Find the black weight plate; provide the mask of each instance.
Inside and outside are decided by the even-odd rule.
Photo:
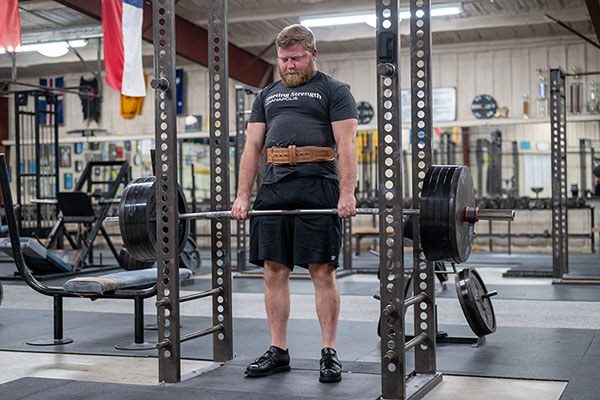
[[[465,268],[456,274],[455,281],[458,299],[466,319],[469,325],[475,334],[480,337],[490,334],[496,331],[496,321],[493,307],[490,298],[482,298],[480,297],[488,292],[483,281],[477,271],[473,268]]]
[[[153,266],[155,262],[149,261],[140,261],[135,259],[129,252],[125,247],[122,247],[119,253],[121,260],[121,267],[126,270],[136,270],[149,268]]]
[[[471,105],[471,109],[474,116],[479,119],[488,119],[493,117],[498,108],[497,103],[493,97],[489,95],[485,94],[481,94],[476,96],[473,100]]]
[[[451,180],[453,171],[455,167],[451,166],[433,166],[428,169],[425,178],[421,194],[420,215],[420,230],[422,247],[426,258],[430,261],[434,261],[445,260],[451,258],[450,245],[448,216],[448,206]]]
[[[465,166],[456,166],[453,174],[451,190],[449,197],[449,229],[450,247],[452,258],[456,263],[461,263],[466,261],[470,255],[474,233],[474,225],[465,221],[464,216],[464,211],[466,207],[475,207],[475,196],[472,176],[469,168]]]
[[[202,261],[201,256],[200,250],[195,240],[190,236],[188,236],[183,250],[180,255],[179,268],[186,268],[196,272],[200,269]]]
[[[155,177],[144,177],[132,180],[125,189],[121,198],[119,210],[119,223],[124,245],[133,258],[140,261],[156,261],[156,200]],[[181,218],[178,222],[178,255],[183,250],[189,231],[189,220]],[[186,201],[182,190],[178,186],[178,206],[180,214],[187,212]]]
[[[154,177],[144,177],[133,180],[127,185],[121,198],[119,210],[119,223],[124,245],[128,250],[130,255],[137,260],[152,260],[156,259],[155,240],[155,225],[151,224],[150,217],[155,211]]]

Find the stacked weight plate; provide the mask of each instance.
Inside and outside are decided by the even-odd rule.
[[[119,223],[124,245],[133,258],[140,261],[155,261],[157,256],[156,249],[156,198],[155,177],[143,177],[132,180],[127,186],[121,198],[119,210]],[[179,219],[178,251],[180,254],[185,245],[189,230],[189,219]],[[178,202],[180,214],[187,212],[185,197],[180,187],[178,191],[179,195]]]
[[[475,199],[471,173],[467,167],[461,166],[433,166],[427,170],[421,195],[420,212],[420,230],[422,247],[426,257],[430,261],[441,261],[446,260],[458,263],[465,262],[470,254],[474,231],[473,224],[464,221],[464,212],[466,207],[475,207]]]

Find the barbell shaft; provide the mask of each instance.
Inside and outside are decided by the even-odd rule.
[[[248,216],[290,215],[338,215],[338,210],[334,208],[329,209],[309,209],[287,210],[251,210],[247,212]],[[499,220],[510,221],[514,220],[515,210],[491,209],[478,209],[478,219],[483,220]],[[231,211],[206,211],[208,212],[185,213],[179,214],[179,218],[184,219],[231,218]],[[356,215],[379,215],[379,209],[377,208],[356,208]],[[104,224],[107,227],[119,226],[119,221],[118,217],[109,217],[105,219]],[[419,215],[419,209],[403,209],[403,215]]]

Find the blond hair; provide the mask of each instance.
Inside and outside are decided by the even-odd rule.
[[[287,49],[297,44],[301,44],[306,50],[311,52],[315,49],[316,41],[314,33],[308,28],[299,24],[294,24],[283,28],[276,38],[276,44],[278,48]]]

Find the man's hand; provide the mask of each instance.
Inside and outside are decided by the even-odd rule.
[[[338,215],[342,218],[347,218],[356,215],[356,200],[353,194],[341,194],[339,198],[338,205]]]
[[[231,212],[231,218],[239,220],[243,220],[247,219],[248,210],[250,209],[250,200],[247,198],[238,196],[235,200],[232,207]]]

